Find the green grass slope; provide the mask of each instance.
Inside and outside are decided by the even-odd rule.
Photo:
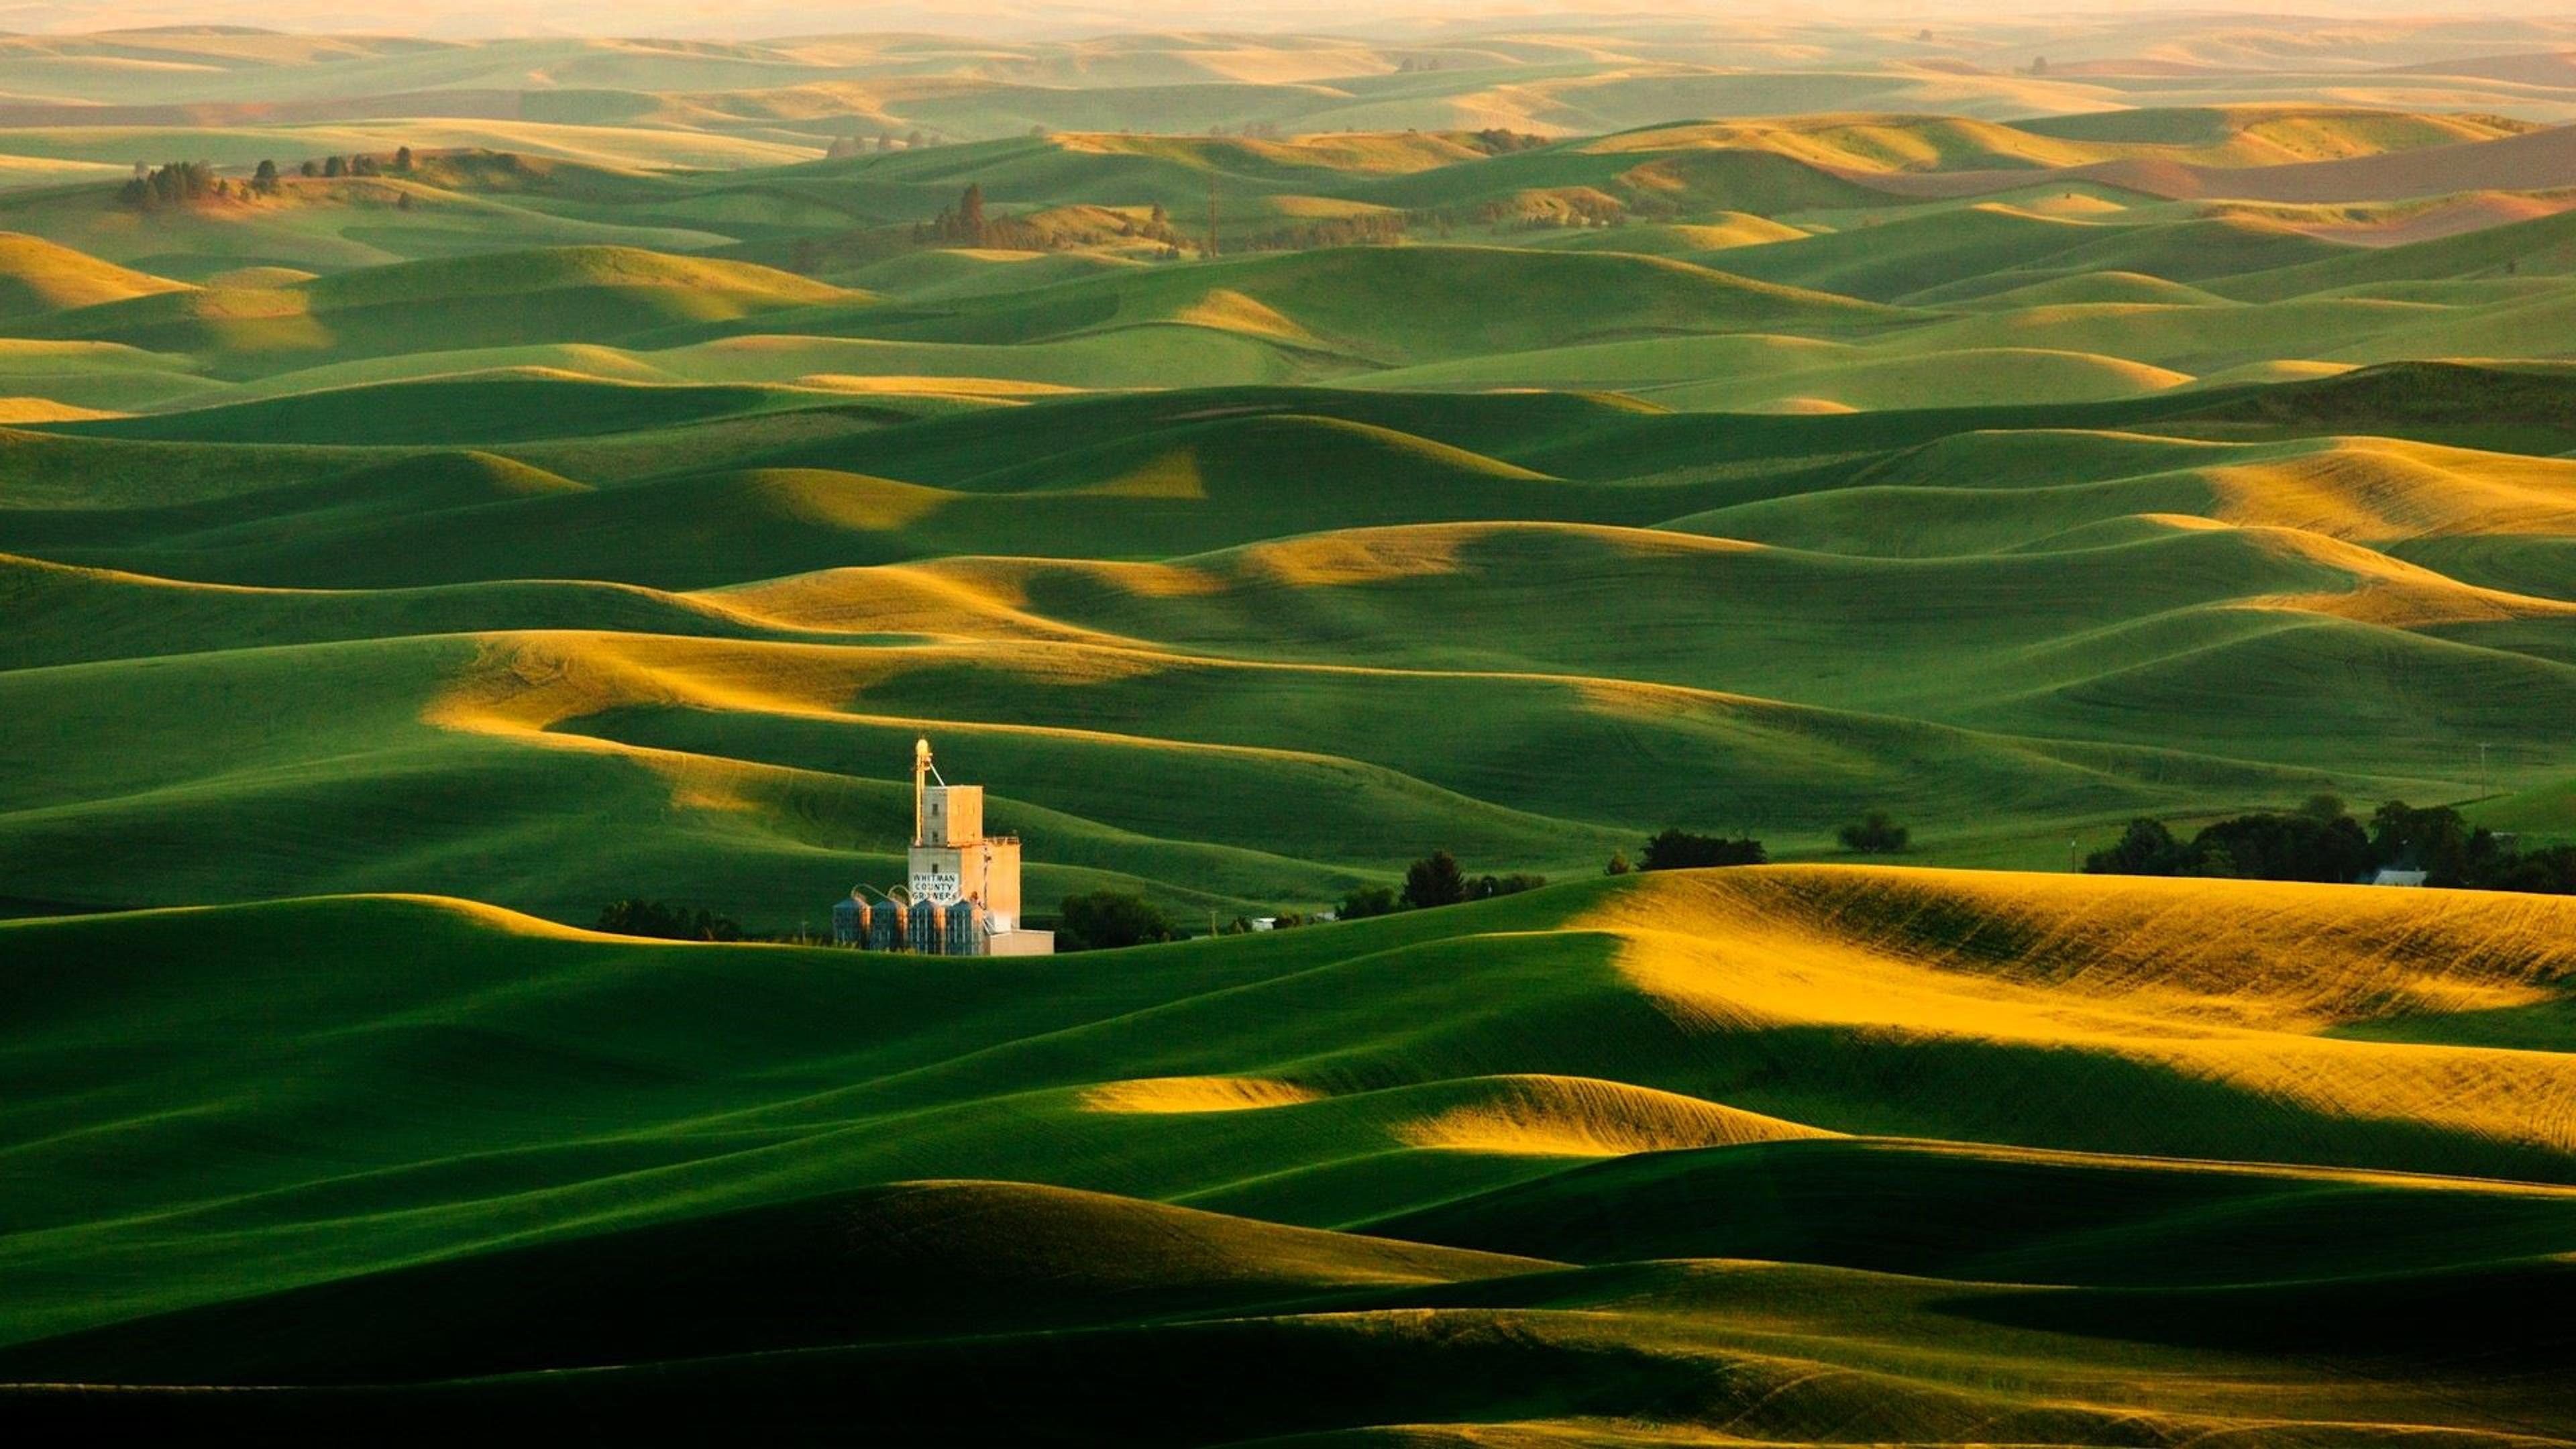
[[[1235,259],[1204,267],[1171,268],[1068,282],[1004,298],[959,304],[950,312],[917,320],[890,318],[866,330],[895,339],[983,343],[1044,341],[1080,332],[1172,322],[1247,331],[1383,365],[1645,332],[1846,329],[1902,320],[1902,314],[1842,298],[1754,282],[1668,259],[1611,253],[1558,253],[1489,248],[1422,246],[1348,249]]]
[[[1407,33],[440,41],[190,27],[0,41],[0,969],[0,1418],[30,1440],[518,1437],[1134,1445],[2576,1445],[2567,1307],[2576,1306],[2576,922],[2564,897],[2075,875],[2074,857],[2146,814],[2179,828],[2312,796],[2450,804],[2530,845],[2576,838],[2575,259],[2558,175],[2576,92],[2500,50],[2566,42],[2564,24],[2103,17],[1915,26],[1696,26],[1600,15]],[[618,939],[578,929],[615,898],[663,898],[794,939],[903,869],[909,749],[924,734],[1026,847],[1029,914],[1092,890],[1139,891],[1187,926],[1329,906],[1433,850],[1557,884],[1473,905],[1059,959],[946,958]],[[116,197],[134,156],[296,160],[401,145],[412,167],[144,209]],[[1608,877],[1602,863],[1668,826],[1761,837],[1780,866]],[[1876,808],[1912,827],[1902,865],[1852,865],[1835,827]],[[955,246],[927,226],[974,186],[996,231]]]
[[[17,1288],[0,1326],[0,1382],[27,1422],[303,1429],[399,1410],[428,1431],[497,1411],[528,1424],[690,1422],[707,1395],[759,1394],[788,1438],[865,1411],[987,1442],[1039,1431],[1038,1411],[956,1392],[998,1374],[1096,1390],[1040,1406],[1053,1438],[1180,1443],[1413,1422],[1592,1423],[1598,1443],[1709,1433],[1793,1439],[1861,1424],[1876,1441],[1944,1442],[1970,1432],[2106,1445],[2158,1433],[2317,1432],[2338,1443],[2550,1435],[2568,1420],[2559,1330],[2530,1330],[2505,1304],[2557,1302],[2576,1221],[2557,1036],[2511,1052],[2474,1044],[2477,1012],[2563,996],[2571,935],[2560,902],[2325,887],[1776,868],[1595,882],[1454,910],[1068,962],[951,961],[601,938],[450,900],[348,898],[6,924],[15,1098],[0,1151],[27,1185],[0,1248]],[[1242,1385],[1128,1398],[1138,1354],[1155,1366],[1299,1365],[1293,1396]],[[62,1383],[264,1385],[230,1393],[61,1391]],[[2412,1044],[2350,1039],[2405,1020]]]
[[[212,288],[109,302],[40,318],[27,329],[35,336],[120,342],[155,350],[189,353],[235,373],[271,370],[324,357],[381,355],[422,349],[543,340],[571,342],[605,340],[684,322],[728,321],[854,295],[819,283],[753,265],[611,247],[580,247],[407,263],[268,288]]]
[[[2,822],[33,900],[140,903],[183,880],[203,899],[426,884],[579,920],[622,888],[717,890],[773,925],[846,888],[832,853],[873,839],[886,784],[865,762],[924,728],[966,736],[1053,827],[1047,888],[1108,872],[1178,904],[1311,905],[1442,840],[1492,869],[1582,870],[1663,824],[1756,829],[1788,853],[1824,849],[1837,822],[1872,805],[1904,812],[1935,860],[2038,863],[2140,811],[2189,815],[2288,803],[2328,785],[2356,798],[2457,799],[2488,777],[2520,790],[2561,779],[2575,615],[2549,570],[2576,522],[2567,463],[2363,435],[2239,443],[2002,423],[2003,411],[1767,419],[1688,417],[1603,398],[1242,389],[1077,398],[910,419],[836,401],[772,411],[772,393],[518,378],[389,385],[16,437],[0,459],[20,480],[0,527],[21,627],[0,685],[62,745],[22,760]],[[2403,376],[2364,374],[2269,391],[2275,424],[2353,416]],[[406,787],[444,792],[420,833],[312,834],[296,812],[400,810]],[[209,749],[163,754],[152,722],[183,697]],[[563,849],[569,833],[617,820],[629,846],[616,860]],[[380,443],[510,429],[510,454]],[[2161,406],[2211,427],[2234,405],[2197,396]],[[684,426],[665,399],[726,404]]]
[[[0,319],[14,320],[51,312],[182,290],[182,284],[119,267],[34,236],[0,232]]]

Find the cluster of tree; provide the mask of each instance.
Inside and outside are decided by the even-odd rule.
[[[137,162],[134,176],[120,190],[121,202],[146,211],[230,195],[230,183],[216,175],[212,163],[205,161],[172,162],[156,168]]]
[[[389,159],[363,153],[330,156],[302,161],[299,167],[300,175],[310,178],[375,177],[387,174],[410,174],[415,168],[415,157],[410,147],[402,146]]]
[[[1627,225],[1633,220],[1668,218],[1678,214],[1678,208],[1644,199],[1624,200],[1594,191],[1539,192],[1483,202],[1459,216],[1441,213],[1441,222],[1458,219],[1489,228],[1527,230],[1608,228]]]
[[[1338,918],[1336,914],[1327,912],[1314,915],[1297,912],[1285,912],[1271,918],[1271,930],[1287,930]],[[1260,929],[1250,917],[1240,915],[1220,928],[1219,934],[1227,935],[1248,934]]]
[[[1769,857],[1763,842],[1747,835],[1723,836],[1696,833],[1669,827],[1647,841],[1633,860],[1626,852],[1613,853],[1605,873],[1621,875],[1633,872],[1768,864]],[[1861,854],[1902,853],[1910,844],[1910,830],[1883,810],[1873,809],[1839,828],[1836,835],[1846,849]]]
[[[1210,124],[1207,134],[1211,136],[1221,136],[1233,135],[1251,139],[1279,139],[1284,133],[1276,121],[1250,121],[1231,128],[1221,123]]]
[[[922,149],[934,143],[921,129],[915,129],[899,140],[890,133],[881,132],[875,138],[873,149],[880,154],[900,149]],[[866,148],[855,134],[836,136],[827,147],[826,159],[846,159],[861,155]],[[1033,130],[1032,134],[1041,134],[1039,130]]]
[[[1450,852],[1438,850],[1410,864],[1400,887],[1367,887],[1354,891],[1339,904],[1337,918],[1347,920],[1387,915],[1401,910],[1428,909],[1524,892],[1546,885],[1545,877],[1526,873],[1468,876]]]
[[[1495,226],[1520,231],[1617,228],[1626,226],[1630,220],[1627,211],[1616,202],[1603,198],[1577,197],[1564,206],[1552,206],[1507,213],[1493,221]]]
[[[2184,841],[2161,821],[2145,817],[2132,821],[2116,844],[2088,855],[2083,868],[2089,873],[2213,877],[2341,883],[2368,880],[2381,870],[2424,871],[2429,886],[2576,895],[2576,846],[2558,846],[2525,853],[2509,838],[2471,824],[2454,809],[2389,802],[2373,813],[2367,825],[2350,815],[2339,797],[2321,793],[2293,813],[2258,812],[2216,822]]]
[[[1474,132],[1465,138],[1466,143],[1490,155],[1498,155],[1537,148],[1549,144],[1547,138],[1533,133],[1518,133],[1505,128],[1489,128]]]
[[[276,196],[282,189],[282,172],[273,158],[262,158],[247,182],[235,182],[217,175],[208,161],[173,162],[156,168],[137,162],[132,179],[121,189],[120,201],[145,211],[206,200]],[[388,159],[368,154],[336,155],[299,162],[298,173],[307,178],[375,177],[389,174],[404,175],[414,172],[415,160],[411,147],[403,146]],[[406,192],[396,204],[408,208],[410,198]]]
[[[1648,871],[1766,864],[1769,858],[1762,842],[1748,836],[1726,837],[1693,833],[1670,827],[1648,840],[1633,863],[1625,852],[1613,853],[1605,872],[1617,876],[1636,870]]]
[[[979,247],[995,244],[991,221],[987,216],[980,184],[968,183],[955,207],[943,208],[933,222],[916,224],[914,235],[917,242],[954,246]]]
[[[1141,895],[1103,889],[1063,899],[1055,926],[1056,946],[1059,952],[1114,949],[1178,939],[1178,926]]]
[[[1425,57],[1421,58],[1407,57],[1398,62],[1397,72],[1403,74],[1438,71],[1444,69],[1444,62],[1439,57]]]
[[[1383,212],[1350,216],[1322,218],[1291,226],[1229,239],[1229,244],[1246,251],[1297,251],[1356,245],[1389,245],[1403,242],[1408,234],[1408,217],[1401,212]]]
[[[1135,237],[1163,242],[1170,249],[1177,250],[1183,239],[1174,227],[1164,206],[1157,202],[1151,208],[1148,216],[1142,223],[1129,218],[1121,222],[1120,235],[1124,237]]]
[[[733,919],[702,908],[696,910],[663,901],[629,898],[611,902],[601,910],[594,929],[612,934],[677,940],[715,942],[733,942],[745,939],[741,926]]]
[[[987,210],[980,184],[970,184],[953,207],[945,208],[934,219],[914,225],[911,238],[916,245],[979,247],[1038,251],[1063,249],[1083,244],[1087,235],[1080,227],[1048,229],[1027,218],[993,215]],[[1121,215],[1115,232],[1119,237],[1161,243],[1166,257],[1177,258],[1189,242],[1174,225],[1166,208],[1156,203],[1144,219]]]

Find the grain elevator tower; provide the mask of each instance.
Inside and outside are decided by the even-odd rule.
[[[937,772],[928,739],[916,740],[913,765],[914,831],[908,854],[907,893],[914,903],[929,902],[951,917],[962,909],[975,924],[973,936],[983,947],[977,954],[1051,954],[1053,933],[1026,931],[1022,921],[1021,842],[1015,837],[984,834],[984,789],[975,785],[950,785]]]

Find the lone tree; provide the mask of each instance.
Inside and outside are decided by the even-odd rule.
[[[1873,809],[1864,813],[1860,818],[1844,825],[1837,832],[1838,839],[1848,850],[1865,854],[1881,854],[1901,852],[1906,849],[1910,839],[1910,830],[1898,823],[1884,810]]]
[[[276,193],[280,187],[279,170],[272,159],[262,159],[257,164],[252,182],[253,190],[263,195]]]
[[[394,156],[393,169],[398,173],[411,173],[414,168],[414,155],[409,145],[399,146]]]
[[[1422,909],[1461,903],[1469,898],[1469,886],[1455,859],[1446,850],[1436,850],[1428,856],[1413,862],[1406,872],[1402,899],[1409,908]]]

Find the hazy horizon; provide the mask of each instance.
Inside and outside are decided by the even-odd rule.
[[[1418,0],[1390,11],[1339,4],[1219,4],[1201,0],[1141,0],[1132,4],[917,3],[913,0],[836,4],[791,0],[719,5],[700,0],[575,0],[539,11],[489,0],[443,0],[413,5],[340,1],[251,4],[235,0],[140,0],[136,3],[45,3],[0,4],[0,34],[71,35],[172,28],[240,27],[299,34],[398,34],[450,39],[569,37],[750,40],[897,32],[1057,40],[1151,31],[1397,35],[1432,30],[1514,28],[1561,30],[1617,21],[1787,27],[1961,23],[2093,24],[2109,18],[2143,24],[2206,17],[2314,17],[2331,21],[2505,21],[2562,14],[2563,8],[2526,0],[2474,5],[2426,5],[2413,0],[2324,4],[2210,3],[2150,11],[2119,3],[1972,4],[1851,0],[1822,6],[1784,3],[1649,3],[1573,0],[1543,5],[1454,0]]]

